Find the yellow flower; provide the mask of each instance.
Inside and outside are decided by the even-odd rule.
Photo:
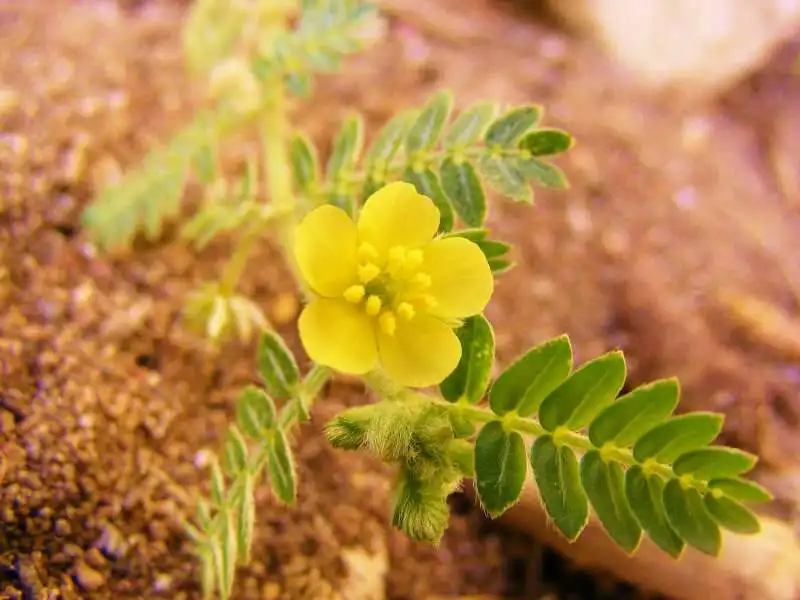
[[[493,277],[485,256],[476,244],[461,237],[435,239],[440,217],[439,211],[430,199],[418,193],[412,184],[394,181],[367,198],[356,224],[342,209],[329,205],[320,206],[307,215],[298,226],[295,249],[300,270],[317,297],[305,307],[299,319],[299,332],[306,351],[314,361],[345,373],[365,374],[380,364],[393,381],[409,387],[424,387],[439,383],[455,369],[461,356],[461,347],[452,325],[485,309],[493,290]]]

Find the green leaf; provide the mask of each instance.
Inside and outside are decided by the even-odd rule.
[[[238,553],[242,558],[242,564],[249,564],[251,558],[251,554],[255,524],[255,513],[254,482],[253,478],[250,474],[246,474],[243,478],[242,485],[242,492],[239,501],[237,519],[237,531]]]
[[[525,417],[536,412],[542,401],[566,379],[572,369],[572,352],[568,336],[563,335],[546,342],[530,350],[501,373],[492,385],[489,394],[490,409],[499,416],[515,410],[519,415]]]
[[[543,401],[539,410],[539,418],[542,425],[547,431],[553,431],[561,425],[573,430],[580,429],[592,421],[596,415],[613,402],[623,385],[626,377],[626,366],[623,354],[619,351],[613,351],[586,363],[571,375]]]
[[[409,155],[422,151],[429,150],[435,146],[439,139],[443,129],[452,109],[453,97],[449,91],[442,91],[433,95],[423,108],[408,133],[406,140],[406,150]]]
[[[221,541],[220,548],[221,552],[220,571],[218,574],[221,590],[226,598],[230,597],[232,592],[235,575],[235,571],[238,555],[238,550],[237,527],[234,518],[229,509],[226,507],[221,512],[220,517],[225,520],[225,526],[221,533]]]
[[[691,474],[694,479],[704,481],[716,478],[725,478],[738,476],[752,469],[758,460],[756,456],[742,450],[720,446],[712,446],[691,451],[681,455],[673,464],[673,470],[677,476]]]
[[[638,521],[651,539],[657,546],[674,558],[678,558],[686,545],[672,527],[666,515],[663,498],[665,485],[663,479],[657,475],[646,475],[641,466],[635,465],[629,468],[625,476],[625,492],[632,510]]]
[[[517,166],[518,160],[514,157],[486,155],[481,157],[478,161],[478,170],[483,177],[488,187],[501,194],[517,202],[533,203],[533,194],[523,172]]]
[[[484,133],[497,112],[497,102],[477,102],[461,112],[451,125],[447,134],[444,139],[444,145],[445,149],[462,148],[471,145],[478,141]]]
[[[455,215],[452,207],[442,188],[438,178],[430,168],[423,171],[416,171],[410,167],[404,171],[403,180],[414,185],[417,191],[421,194],[431,199],[438,209],[440,214],[439,233],[446,233],[451,231],[454,223]]]
[[[345,173],[351,171],[356,163],[363,148],[364,134],[364,126],[363,117],[357,113],[349,116],[345,119],[333,143],[333,148],[326,167],[326,175],[328,179],[335,180],[339,178]]]
[[[268,476],[273,490],[277,498],[286,504],[293,504],[296,498],[296,474],[293,455],[284,431],[279,429],[270,432],[267,441],[267,462]]]
[[[521,171],[527,180],[546,188],[561,189],[569,189],[569,184],[566,175],[557,167],[551,164],[535,158],[519,159],[516,163],[517,168]]]
[[[281,337],[276,332],[264,332],[260,339],[257,352],[257,361],[259,373],[268,391],[274,396],[280,398],[291,397],[300,378],[299,370],[293,355]]]
[[[467,318],[462,325],[456,332],[462,347],[462,353],[461,358],[456,368],[440,385],[440,391],[443,397],[450,402],[456,402],[463,399],[472,404],[479,402],[482,398],[489,384],[494,358],[495,346],[494,333],[490,324],[483,315],[477,315]]]
[[[551,128],[541,128],[526,134],[519,143],[519,148],[528,152],[534,156],[547,156],[562,153],[571,148],[574,140],[570,134],[562,130]]]
[[[677,533],[690,545],[704,553],[713,556],[717,556],[721,547],[721,537],[719,528],[710,516],[704,504],[701,494],[694,488],[684,489],[679,480],[673,479],[666,483],[664,494],[664,505],[670,523]]]
[[[400,148],[419,112],[415,108],[400,113],[387,122],[379,132],[367,151],[365,158],[372,168],[377,167],[383,169],[394,157]],[[384,178],[382,172],[380,178]]]
[[[293,178],[296,186],[301,190],[308,190],[310,186],[316,182],[319,176],[318,155],[315,147],[311,141],[305,136],[301,134],[295,134],[291,141],[290,152]]]
[[[485,240],[488,234],[488,230],[481,228],[470,228],[451,232],[442,237],[463,237],[479,245],[484,240]]]
[[[492,146],[513,147],[527,131],[538,124],[542,115],[541,107],[534,105],[515,108],[505,113],[491,124],[484,137],[485,144],[491,148]]]
[[[589,426],[588,435],[594,446],[598,448],[609,442],[619,447],[628,447],[632,445],[646,433],[671,415],[679,402],[679,382],[673,378],[656,381],[637,388],[620,398],[601,412]]]
[[[705,507],[712,518],[717,524],[735,533],[749,535],[759,533],[761,529],[760,523],[758,517],[750,510],[738,502],[724,496],[717,497],[714,493],[708,493],[704,498]]]
[[[588,500],[580,479],[578,462],[572,449],[566,446],[557,446],[551,435],[545,435],[538,438],[532,446],[530,460],[539,492],[548,515],[569,541],[574,541],[587,524],[589,515]]]
[[[274,428],[277,418],[277,410],[271,397],[262,390],[254,386],[247,386],[240,394],[236,403],[236,420],[239,427],[247,436],[258,439],[270,428]]]
[[[494,518],[498,517],[519,500],[524,484],[527,472],[525,445],[521,435],[514,431],[506,431],[500,421],[491,421],[482,428],[477,437],[475,444],[475,474],[478,493],[481,503],[486,511]]]
[[[616,541],[619,546],[630,555],[635,551],[641,540],[642,530],[632,511],[625,494],[624,483],[625,474],[620,464],[615,462],[607,463],[601,456],[599,451],[594,450],[587,453],[581,461],[581,480],[591,505],[610,537]]]
[[[724,493],[727,497],[742,502],[755,502],[760,503],[773,501],[774,497],[768,490],[753,481],[736,478],[724,478],[720,479],[713,479],[708,482],[708,487],[712,490],[718,490]]]
[[[231,425],[228,429],[224,446],[223,459],[223,467],[228,474],[235,475],[246,470],[248,458],[248,452],[247,445],[239,429],[235,425]]]
[[[450,200],[458,216],[469,227],[478,227],[482,225],[486,217],[487,206],[485,194],[474,168],[469,162],[456,162],[448,157],[442,163],[441,170],[442,188]]]
[[[636,442],[633,451],[634,457],[639,463],[651,458],[662,464],[672,464],[678,457],[687,452],[709,445],[721,432],[723,421],[722,415],[714,413],[698,411],[673,417],[652,429]]]
[[[211,472],[211,498],[213,503],[218,506],[223,505],[225,498],[225,479],[221,468],[219,462],[216,457],[213,457],[210,464]]]
[[[205,185],[212,185],[217,179],[218,175],[216,165],[215,149],[212,144],[198,149],[197,153],[192,161],[193,169],[201,183]]]
[[[212,550],[207,548],[202,548],[198,554],[199,555],[200,569],[199,567],[202,596],[204,599],[212,597],[216,588],[216,572],[214,562],[214,555]]]
[[[486,240],[478,242],[478,245],[487,259],[498,258],[507,254],[511,248],[510,244],[495,240]]]
[[[495,277],[496,277],[506,272],[515,266],[516,264],[513,260],[507,259],[492,258],[487,261],[489,265],[490,269]]]

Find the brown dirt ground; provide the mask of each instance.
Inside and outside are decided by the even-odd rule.
[[[0,274],[0,598],[197,598],[190,552],[176,524],[206,484],[202,451],[217,448],[238,389],[253,378],[252,347],[229,346],[218,356],[209,355],[178,321],[182,297],[196,285],[218,274],[229,248],[223,240],[198,256],[168,236],[122,257],[97,255],[78,228],[80,210],[89,200],[100,177],[135,163],[154,136],[165,135],[184,119],[194,95],[183,74],[178,39],[179,13],[168,5],[128,2],[120,13],[111,2],[63,2],[5,3],[0,10],[0,83]],[[574,185],[568,193],[540,193],[536,209],[496,204],[491,217],[496,235],[515,243],[519,267],[504,279],[490,308],[502,361],[548,336],[569,332],[580,361],[619,345],[631,360],[631,384],[676,373],[682,380],[686,407],[718,409],[728,414],[725,441],[763,454],[766,475],[797,473],[800,420],[800,342],[791,334],[800,308],[800,266],[793,243],[799,233],[800,79],[787,75],[793,49],[788,46],[767,71],[745,82],[720,102],[693,109],[639,93],[589,45],[549,29],[512,4],[447,0],[424,4],[384,0],[390,33],[372,54],[354,60],[346,75],[322,80],[315,101],[297,108],[296,121],[324,145],[344,112],[363,109],[372,128],[442,85],[454,89],[461,105],[476,99],[542,103],[552,124],[570,129],[580,142],[561,163]],[[334,382],[296,442],[300,468],[300,503],[286,510],[262,492],[254,563],[239,576],[236,598],[333,598],[345,585],[347,552],[388,553],[387,597],[393,600],[423,600],[431,594],[480,594],[581,599],[636,597],[636,592],[597,574],[573,573],[563,559],[534,542],[487,524],[464,496],[455,495],[453,522],[440,550],[414,545],[386,527],[388,473],[366,458],[332,451],[320,438],[320,425],[341,406],[363,401],[363,391],[346,382]],[[273,252],[265,246],[254,260],[241,290],[268,307],[292,289]],[[741,294],[756,295],[772,310],[742,304]],[[780,507],[787,519],[797,514],[787,492]],[[299,351],[290,325],[283,331]]]

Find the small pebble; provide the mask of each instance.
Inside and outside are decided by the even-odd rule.
[[[128,547],[127,541],[121,532],[117,528],[110,524],[104,524],[101,535],[97,542],[97,546],[107,557],[115,559],[122,557],[127,553]]]
[[[71,532],[71,528],[70,524],[67,520],[63,519],[58,519],[55,524],[54,531],[57,536],[62,537],[68,536]]]
[[[85,591],[95,591],[104,585],[106,581],[105,576],[101,573],[92,568],[82,561],[78,561],[75,567],[74,575],[77,584]]]
[[[107,562],[98,548],[94,547],[87,551],[84,556],[84,559],[88,565],[96,569],[102,569],[106,566]]]

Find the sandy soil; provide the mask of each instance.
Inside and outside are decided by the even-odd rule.
[[[178,36],[181,13],[173,4],[40,1],[0,7],[0,31],[6,51],[0,58],[0,584],[2,598],[198,598],[190,551],[177,524],[206,484],[202,452],[217,448],[238,390],[254,378],[253,348],[230,345],[219,356],[209,355],[178,319],[185,293],[219,273],[230,248],[224,239],[198,255],[167,234],[156,243],[137,243],[134,253],[115,257],[97,254],[79,228],[79,215],[104,176],[134,164],[151,140],[175,130],[189,114],[194,94],[183,73]],[[338,120],[352,108],[365,111],[372,131],[397,109],[420,102],[435,88],[451,87],[462,106],[476,99],[542,103],[551,124],[574,132],[579,144],[559,163],[573,182],[569,193],[540,192],[535,209],[495,203],[490,222],[496,236],[515,243],[516,270],[504,278],[490,307],[502,362],[548,336],[569,332],[581,361],[616,346],[624,349],[631,362],[631,385],[675,373],[682,381],[686,408],[721,410],[728,415],[724,441],[763,454],[763,476],[781,499],[775,507],[786,520],[797,517],[790,482],[797,479],[800,417],[800,264],[795,247],[800,228],[800,112],[800,78],[788,73],[795,50],[790,44],[771,66],[715,104],[689,111],[664,98],[642,95],[589,45],[567,38],[512,3],[440,0],[421,9],[408,0],[384,1],[390,33],[372,54],[353,60],[346,75],[321,80],[315,100],[297,107],[296,122],[324,146]],[[321,424],[343,406],[364,402],[363,389],[344,381],[332,384],[296,443],[300,465],[300,503],[288,510],[260,492],[254,564],[239,575],[236,598],[337,598],[349,587],[356,563],[387,567],[385,594],[391,600],[423,599],[434,594],[479,594],[531,598],[637,598],[638,592],[598,574],[574,573],[562,558],[533,541],[485,522],[464,495],[454,496],[452,525],[440,550],[415,545],[387,527],[387,470],[363,457],[331,451],[320,437]],[[242,291],[272,311],[292,288],[273,251],[265,246],[251,264]],[[281,330],[300,352],[290,321]]]

